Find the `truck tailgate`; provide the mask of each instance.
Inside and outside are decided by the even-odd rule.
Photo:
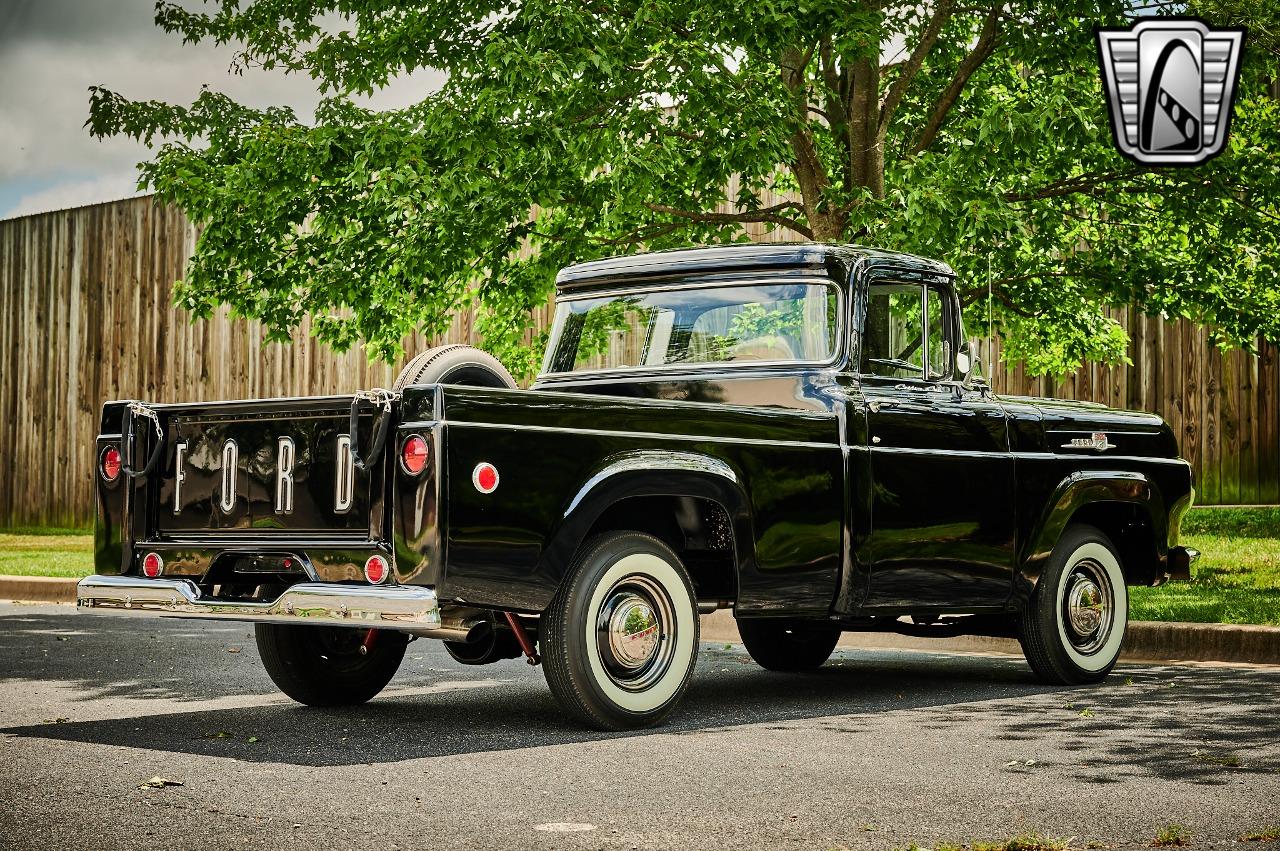
[[[369,535],[377,490],[382,485],[381,456],[364,471],[354,463],[351,447],[354,439],[363,455],[371,450],[374,413],[365,407],[355,436],[350,435],[350,396],[153,406],[166,430],[165,453],[153,477],[154,531],[167,536],[240,530],[261,533],[345,533]]]

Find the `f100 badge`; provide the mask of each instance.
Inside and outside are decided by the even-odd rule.
[[[1154,165],[1198,165],[1223,151],[1227,137],[1245,31],[1241,28],[1211,28],[1200,20],[1181,18],[1147,18],[1128,28],[1097,28],[1101,72],[1108,100],[1114,140],[1121,152],[1139,162]]]

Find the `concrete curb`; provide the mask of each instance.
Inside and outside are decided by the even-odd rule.
[[[1121,655],[1121,660],[1170,662],[1187,661],[1228,662],[1260,664],[1280,664],[1280,627],[1179,622],[1138,622],[1130,622]],[[837,646],[854,649],[903,649],[965,653],[992,652],[1022,656],[1021,646],[1013,639],[973,636],[945,639],[916,638],[889,633],[844,633]],[[702,639],[708,641],[739,643],[740,638],[732,611],[722,610],[701,618]]]
[[[39,602],[72,603],[76,601],[76,590],[77,578],[30,576],[10,576],[0,575],[0,599]]]
[[[1131,622],[1122,651],[1121,659],[1133,661],[1199,661],[1280,664],[1280,627],[1176,622]],[[854,649],[904,649],[966,653],[988,652],[1022,655],[1017,640],[973,636],[945,639],[916,638],[888,633],[845,633],[838,646]],[[77,578],[0,576],[0,600],[64,603],[75,602]],[[701,618],[702,638],[707,641],[741,643],[732,611],[722,610]]]

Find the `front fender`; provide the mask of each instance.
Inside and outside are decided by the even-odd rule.
[[[739,567],[754,556],[749,504],[738,473],[723,460],[694,452],[646,449],[620,453],[606,458],[567,502],[559,523],[552,533],[540,560],[539,572],[559,582],[577,550],[594,524],[607,509],[622,499],[647,496],[692,497],[715,501],[727,512],[733,531],[736,563]]]
[[[1130,471],[1078,471],[1068,476],[1059,483],[1025,540],[1020,557],[1020,571],[1029,588],[1034,587],[1045,563],[1066,526],[1083,506],[1101,503],[1121,503],[1139,506],[1148,516],[1157,546],[1167,539],[1167,515],[1160,490],[1142,473]]]

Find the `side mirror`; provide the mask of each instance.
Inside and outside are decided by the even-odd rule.
[[[965,350],[957,353],[955,361],[957,371],[961,377],[962,383],[969,385],[973,383],[982,383],[979,367],[980,363],[978,344],[974,339],[966,341]]]

